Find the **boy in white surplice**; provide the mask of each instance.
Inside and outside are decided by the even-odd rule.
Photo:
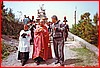
[[[21,30],[19,38],[19,42],[18,51],[18,60],[22,60],[21,61],[23,67],[29,58],[30,44],[31,35],[31,31],[27,29],[30,27],[28,25],[24,25],[24,30]]]

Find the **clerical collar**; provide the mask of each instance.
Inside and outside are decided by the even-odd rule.
[[[29,30],[25,30],[23,31],[27,31]]]

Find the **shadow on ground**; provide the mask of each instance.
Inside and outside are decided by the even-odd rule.
[[[66,59],[63,64],[66,65],[75,64],[76,63],[83,62],[83,60],[79,59]]]
[[[75,64],[76,63],[83,62],[83,60],[79,59],[66,59],[63,64],[66,65]],[[42,64],[47,64],[47,65],[51,64],[55,62],[55,58],[51,58],[53,59],[48,59],[47,61],[39,63]],[[27,64],[34,63],[34,60],[33,59],[29,59],[27,62]]]
[[[27,64],[32,63],[34,63],[34,60],[30,58],[27,62]]]
[[[40,64],[47,64],[48,65],[53,63],[54,61],[55,63],[55,58],[51,58],[53,59],[49,59],[46,61],[41,62]],[[34,63],[35,61],[34,60],[30,58],[27,62],[26,64]]]

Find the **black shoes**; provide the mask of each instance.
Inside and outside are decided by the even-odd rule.
[[[40,63],[40,61],[36,60],[35,62],[38,66]]]
[[[25,62],[21,61],[23,67],[25,64]]]
[[[64,65],[63,61],[56,61],[55,64],[61,63],[60,64],[61,66],[65,66]]]
[[[55,64],[58,64],[59,62],[60,61],[56,61]]]

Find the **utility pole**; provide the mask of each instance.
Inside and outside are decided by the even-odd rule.
[[[76,15],[77,7],[75,7],[75,18],[74,16],[75,20],[75,28],[76,26]]]

